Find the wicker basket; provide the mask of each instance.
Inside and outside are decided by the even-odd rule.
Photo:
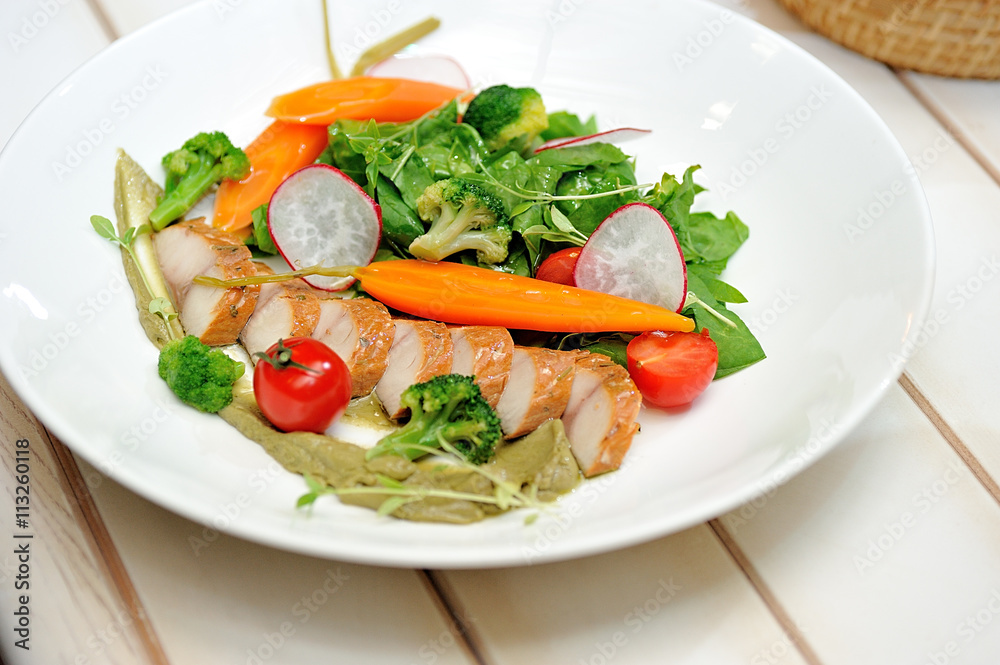
[[[781,0],[787,7],[813,29],[841,44],[864,55],[897,67],[952,77],[1000,79],[1000,0]]]

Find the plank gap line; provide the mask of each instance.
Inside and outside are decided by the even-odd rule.
[[[913,381],[911,377],[904,372],[899,379],[899,384],[928,419],[938,432],[960,457],[980,483],[996,502],[1000,504],[1000,486],[996,481],[986,470],[975,455],[967,446]]]
[[[432,597],[446,619],[450,631],[468,655],[478,665],[489,665],[489,661],[485,658],[480,637],[473,628],[474,618],[470,618],[461,606],[455,599],[455,595],[445,580],[440,577],[438,571],[426,570],[417,571],[421,575],[428,592]]]
[[[67,486],[63,489],[74,499],[82,517],[81,527],[89,529],[97,550],[96,554],[104,564],[113,584],[134,622],[138,636],[144,646],[151,663],[158,665],[170,665],[157,634],[150,623],[146,612],[116,547],[113,542],[71,451],[43,427],[49,445],[53,451]]]
[[[822,662],[805,637],[804,633],[795,623],[747,556],[739,546],[735,539],[724,526],[718,517],[707,522],[731,557],[777,621],[784,632],[794,645],[808,665],[822,665]]]
[[[103,6],[99,0],[85,0],[107,39],[111,42],[115,41],[121,36],[115,28]]]
[[[924,90],[914,81],[910,72],[890,67],[900,81],[915,98],[950,135],[996,183],[1000,186],[1000,168],[991,161],[986,155],[965,133],[959,125],[939,104],[932,100]]]

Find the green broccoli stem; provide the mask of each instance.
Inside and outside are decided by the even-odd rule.
[[[222,167],[207,159],[201,159],[196,166],[189,170],[180,180],[175,187],[168,192],[160,203],[150,214],[149,218],[154,230],[158,232],[180,217],[196,203],[219,178],[219,174]]]

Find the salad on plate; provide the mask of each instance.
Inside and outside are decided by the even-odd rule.
[[[727,262],[749,235],[736,213],[693,212],[696,166],[645,185],[636,179],[635,159],[619,146],[649,132],[638,128],[600,128],[570,111],[549,111],[539,90],[500,84],[472,92],[458,64],[410,58],[402,68],[390,58],[361,75],[327,81],[278,96],[265,112],[274,122],[244,149],[220,131],[203,131],[163,157],[163,187],[122,150],[114,175],[117,224],[94,215],[94,230],[120,245],[145,332],[160,351],[158,371],[180,400],[204,412],[217,413],[307,483],[298,506],[308,506],[326,494],[403,519],[466,523],[516,508],[541,508],[586,479],[618,469],[638,431],[640,406],[676,411],[676,418],[711,382],[763,359],[761,346],[728,304],[746,302],[740,291],[721,279]],[[422,68],[435,71],[435,82],[412,74]]]

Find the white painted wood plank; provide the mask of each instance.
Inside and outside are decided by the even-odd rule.
[[[964,80],[910,73],[905,76],[929,101],[942,111],[948,123],[972,145],[990,164],[994,174],[1000,175],[1000,108],[1000,81]]]
[[[934,294],[927,320],[903,358],[910,361],[906,370],[918,387],[995,480],[1000,477],[1000,449],[995,445],[1000,435],[1000,410],[991,407],[1000,391],[1000,372],[982,370],[1000,366],[1000,347],[995,344],[995,331],[1000,328],[1000,192],[998,184],[926,109],[912,102],[913,96],[883,65],[865,59],[813,34],[793,33],[789,34],[853,85],[886,121],[902,145],[920,179],[933,216],[937,259]],[[891,201],[892,193],[873,185],[871,202]],[[1000,90],[1000,82],[994,82],[979,96],[979,106],[988,104],[994,90]],[[995,113],[991,132],[1000,132],[1000,114]],[[983,145],[992,145],[989,132],[981,132]],[[897,363],[901,358],[887,358],[887,362]],[[870,217],[870,224],[877,224],[877,216]]]
[[[1000,509],[958,457],[941,439],[901,388],[895,388],[848,441],[825,459],[775,491],[727,515],[721,520],[794,620],[799,623],[824,665],[900,663],[986,663],[1000,651],[1000,621],[990,623],[1000,611]]]
[[[1000,608],[1000,512],[994,500],[901,389],[896,387],[841,448],[777,491],[725,516],[722,520],[790,615],[799,622],[823,663],[992,663],[1000,649],[1000,630],[992,619]],[[1000,437],[1000,418],[989,405],[1000,389],[997,373],[982,368],[1000,365],[1000,353],[993,341],[1000,318],[996,305],[1000,279],[994,279],[993,258],[1000,244],[1000,189],[883,65],[863,59],[815,35],[802,33],[784,23],[785,33],[835,69],[872,104],[897,136],[917,170],[934,217],[939,264],[931,312],[939,324],[925,328],[908,369],[914,383],[996,477],[1000,470],[995,444]]]
[[[16,396],[0,374],[0,482],[2,501],[0,528],[4,540],[0,557],[0,661],[11,665],[47,663],[73,663],[80,657],[90,665],[130,664],[153,665],[132,609],[119,592],[102,552],[82,514],[71,486],[47,433]]]
[[[786,665],[805,662],[707,525],[702,525],[651,543],[582,560],[522,568],[440,573],[462,617],[482,642],[486,661],[500,665],[527,663],[645,664],[658,662],[713,665],[776,662]]]
[[[232,538],[177,516],[142,499],[108,479],[80,459],[81,469],[171,662],[186,665],[230,663],[299,665],[303,663],[422,663],[430,653],[442,665],[470,662],[415,571],[364,566],[296,555]]]
[[[35,0],[5,0],[0,6],[0,88],[3,92],[3,101],[0,105],[0,149],[4,145],[27,114],[56,84],[87,59],[108,44],[107,39],[85,1]]]

